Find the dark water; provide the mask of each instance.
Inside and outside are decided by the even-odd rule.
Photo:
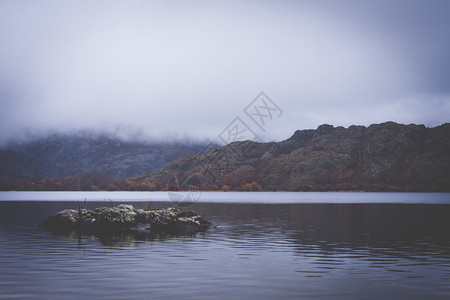
[[[146,236],[126,235],[104,236],[53,235],[35,225],[49,215],[67,207],[76,208],[75,202],[4,202],[0,203],[0,299],[78,299],[82,298],[127,299],[294,299],[302,298],[321,299],[335,298],[342,299],[450,299],[450,205],[404,204],[247,204],[200,203],[194,208],[219,227],[191,236]],[[88,208],[107,205],[103,202],[87,203]],[[169,203],[157,202],[155,207],[167,207]],[[143,202],[137,202],[134,207],[143,207]]]

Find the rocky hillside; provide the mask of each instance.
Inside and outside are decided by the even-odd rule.
[[[204,154],[190,155],[182,157],[169,164],[158,173],[139,177],[135,180],[156,182],[170,190],[196,188],[234,190],[319,190],[418,191],[450,191],[450,123],[433,128],[427,128],[422,125],[404,125],[390,122],[368,126],[334,127],[330,125],[321,125],[315,130],[298,130],[287,140],[276,143],[236,142]]]
[[[205,145],[201,144],[164,143],[156,142],[152,143],[134,142],[127,142],[105,136],[69,135],[55,135],[23,144],[11,144],[0,149],[0,178],[19,179],[42,179],[46,177],[53,177],[64,178],[70,176],[81,176],[95,172],[110,175],[114,178],[121,179],[158,171],[168,163],[184,155],[201,152]]]

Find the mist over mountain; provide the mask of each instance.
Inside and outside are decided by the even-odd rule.
[[[209,1],[198,0],[184,1],[101,0],[89,1],[24,1],[0,1],[0,142],[44,131],[110,130],[128,133],[138,130],[150,138],[165,138],[168,133],[213,139],[236,117],[245,117],[244,109],[263,91],[284,111],[282,117],[273,121],[264,132],[255,132],[266,141],[281,140],[299,128],[315,128],[324,123],[348,126],[354,124],[369,125],[387,120],[436,126],[448,121],[450,113],[450,0],[388,0],[366,1],[351,0]]]
[[[19,179],[35,179],[39,180],[48,177],[64,178],[70,176],[81,176],[96,172],[109,175],[113,178],[121,179],[158,171],[168,163],[182,156],[199,152],[206,146],[201,142],[188,142],[174,141],[170,142],[156,141],[139,141],[125,140],[107,135],[91,134],[55,134],[35,139],[31,141],[18,143],[11,143],[0,148],[0,178]]]
[[[289,138],[281,142],[261,143],[248,141],[236,142],[216,149],[208,153],[184,156],[172,162],[157,173],[139,177],[135,180],[155,183],[170,190],[197,188],[207,189],[240,190],[279,190],[304,191],[315,190],[319,191],[336,190],[399,191],[450,191],[450,122],[434,128],[428,128],[423,125],[404,125],[390,122],[368,126],[334,127],[330,125],[321,125],[315,130],[298,130]]]
[[[96,190],[100,189],[117,190],[186,190],[192,189],[257,191],[262,190],[312,191],[348,190],[357,191],[450,191],[450,123],[431,128],[420,125],[404,125],[390,122],[368,126],[335,127],[325,124],[314,130],[298,130],[289,138],[280,142],[261,143],[252,141],[237,141],[221,147],[204,142],[182,141],[149,142],[126,140],[106,135],[78,134],[67,135],[57,134],[27,142],[11,144],[0,149],[0,176],[3,190]]]

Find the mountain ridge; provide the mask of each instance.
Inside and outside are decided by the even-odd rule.
[[[53,177],[62,178],[70,176],[83,176],[95,172],[109,175],[117,179],[124,179],[146,173],[158,171],[168,163],[183,155],[200,152],[206,143],[159,142],[127,141],[106,135],[62,134],[54,134],[44,138],[40,138],[29,142],[11,143],[0,148],[0,178],[7,179],[31,179],[40,180],[46,177]]]
[[[280,142],[259,143],[250,141],[235,142],[204,154],[183,156],[170,163],[159,172],[137,177],[133,180],[144,182],[156,182],[168,189],[185,189],[189,186],[197,186],[202,189],[249,190],[327,191],[332,190],[405,191],[450,191],[450,124],[446,123],[436,127],[428,128],[423,125],[405,125],[392,122],[378,123],[367,127],[353,125],[347,128],[325,124],[321,125],[316,129],[298,130],[289,138]]]

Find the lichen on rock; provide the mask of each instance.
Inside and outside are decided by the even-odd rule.
[[[175,208],[146,210],[140,209],[136,209],[131,205],[122,204],[115,207],[102,207],[92,210],[82,209],[76,210],[70,209],[66,209],[48,217],[48,218],[39,224],[50,231],[67,232],[73,231],[94,232],[103,231],[101,232],[121,231],[125,230],[130,231],[166,232],[176,234],[192,233],[205,230],[211,226],[210,222],[199,216],[193,211],[185,211]]]

